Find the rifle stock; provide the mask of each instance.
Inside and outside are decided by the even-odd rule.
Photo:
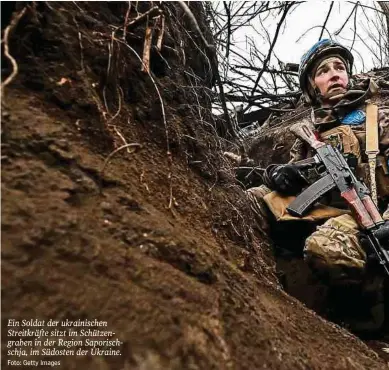
[[[318,139],[314,131],[314,129],[312,125],[307,119],[303,121],[295,124],[290,127],[290,129],[293,134],[309,144],[312,148],[317,149],[321,147],[326,144],[318,140]]]

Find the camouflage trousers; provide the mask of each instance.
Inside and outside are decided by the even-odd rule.
[[[366,254],[359,241],[359,234],[358,225],[350,215],[346,214],[327,220],[322,226],[318,226],[316,231],[306,239],[304,250],[304,259],[316,273],[332,283],[349,283],[358,282],[363,274],[366,261]]]
[[[358,308],[365,312],[362,318],[353,318],[351,314],[355,309],[350,309],[346,321],[351,330],[357,332],[371,332],[383,329],[385,318],[385,288],[384,277],[375,271],[366,271],[366,254],[359,241],[359,235],[358,225],[352,217],[346,214],[328,220],[306,239],[304,250],[304,259],[315,273],[328,281],[333,290],[337,289],[342,292],[343,297],[346,301],[350,298],[346,295],[352,286],[356,287],[359,296],[356,301],[360,303]],[[385,218],[389,215],[386,211]]]
[[[362,247],[359,240],[359,233],[358,224],[350,215],[346,214],[327,220],[322,226],[318,226],[316,231],[306,239],[304,250],[304,257],[306,261],[311,267],[315,271],[320,275],[325,276],[332,283],[347,283],[360,282],[364,273],[366,261],[366,253]],[[384,214],[384,219],[388,219],[389,214],[387,210]]]

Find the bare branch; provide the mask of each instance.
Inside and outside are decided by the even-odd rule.
[[[290,9],[294,4],[293,2],[289,4],[286,4],[281,18],[277,26],[277,28],[267,56],[264,61],[262,70],[259,72],[258,76],[251,93],[253,95],[258,85],[260,79],[265,71],[266,68],[269,61],[278,37],[279,32],[288,12]]]
[[[230,47],[231,29],[231,18],[230,9],[229,7],[231,3],[223,2],[227,16],[227,37],[226,56],[225,55],[226,60],[228,60]]]
[[[329,8],[325,21],[322,27],[322,30],[319,37],[319,42],[322,39],[325,28],[326,30],[326,25],[328,21],[330,15],[334,4],[334,2],[332,1]]]
[[[349,15],[346,19],[342,26],[334,33],[336,36],[339,35],[344,28],[345,26],[348,22],[352,15],[355,11],[358,5],[358,2],[353,8]]]

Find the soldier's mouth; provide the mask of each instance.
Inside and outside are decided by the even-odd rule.
[[[344,89],[343,85],[339,84],[334,84],[330,86],[329,87],[328,91],[329,90],[340,88]]]

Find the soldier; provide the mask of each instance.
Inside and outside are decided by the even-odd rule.
[[[377,83],[369,78],[360,78],[352,77],[353,56],[350,51],[339,43],[329,40],[322,40],[314,45],[302,58],[299,70],[299,82],[304,97],[312,106],[311,120],[322,140],[339,148],[355,169],[357,176],[369,184],[370,178],[368,159],[365,153],[366,143],[366,105],[374,100],[379,90]],[[369,319],[350,323],[351,328],[357,331],[380,330],[384,324],[384,277],[379,273],[380,266],[374,266],[374,257],[371,262],[364,247],[363,236],[356,222],[347,210],[341,200],[332,195],[326,202],[332,207],[318,209],[306,219],[317,221],[321,224],[305,241],[304,258],[315,273],[326,281],[330,286],[340,288],[342,292],[355,286],[361,295],[361,303],[369,306]],[[297,139],[291,150],[291,161],[285,165],[270,165],[265,172],[265,183],[273,192],[263,186],[258,188],[249,189],[250,195],[257,205],[263,208],[263,199],[277,219],[290,220],[294,218],[284,211],[290,200],[309,184],[309,179],[292,163],[313,156],[313,151],[302,139]],[[389,105],[378,104],[379,150],[376,163],[375,174],[379,207],[384,214],[384,219],[389,220],[389,175],[388,168],[389,146]]]

